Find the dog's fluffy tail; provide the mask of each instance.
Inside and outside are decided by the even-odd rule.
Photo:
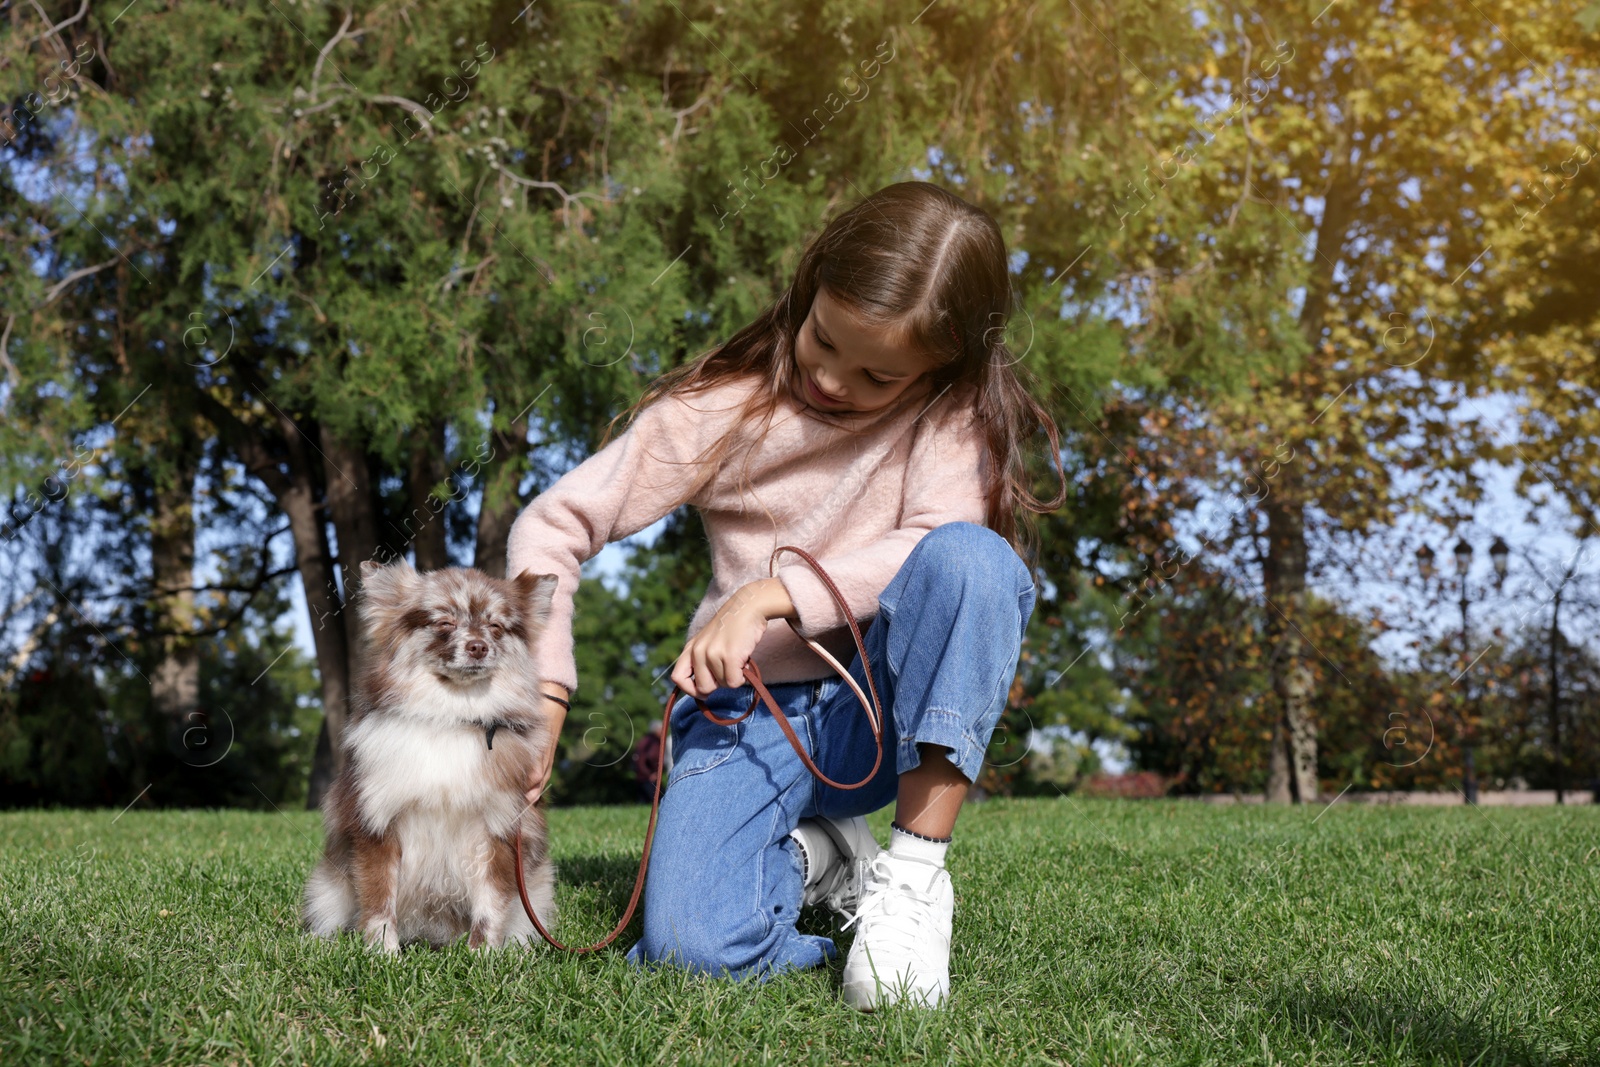
[[[356,923],[358,908],[354,887],[348,876],[324,859],[319,862],[306,883],[302,908],[303,923],[310,933],[323,937],[333,937],[342,929],[353,929]]]

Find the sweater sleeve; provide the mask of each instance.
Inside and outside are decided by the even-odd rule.
[[[507,576],[513,578],[523,572],[556,574],[558,579],[548,623],[535,646],[534,659],[540,680],[554,681],[575,692],[578,685],[572,630],[575,596],[582,564],[608,544],[644,529],[693,497],[697,487],[694,459],[734,424],[740,397],[729,389],[715,389],[687,398],[670,395],[653,402],[639,412],[625,432],[558,479],[520,512],[508,534]]]
[[[959,520],[983,525],[986,517],[987,447],[973,411],[966,409],[920,426],[907,465],[898,527],[867,546],[817,559],[849,604],[852,616],[859,621],[877,614],[879,594],[893,578],[917,542],[933,528]],[[845,625],[845,619],[828,588],[809,565],[792,553],[779,554],[776,575],[788,592],[797,612],[793,624],[802,637],[813,638],[824,632]]]

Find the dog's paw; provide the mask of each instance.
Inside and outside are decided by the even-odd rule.
[[[474,951],[498,949],[505,944],[507,938],[502,934],[498,934],[491,929],[489,922],[482,919],[473,923],[468,938],[468,947]]]
[[[509,932],[503,945],[509,949],[517,949],[525,951],[529,951],[537,947],[543,947],[543,942],[536,934],[521,932]]]
[[[389,954],[399,954],[400,945],[397,931],[393,920],[375,919],[369,923],[364,933],[365,942],[369,948]]]

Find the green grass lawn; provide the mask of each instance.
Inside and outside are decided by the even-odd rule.
[[[1600,1064],[1600,809],[1396,809],[1340,804],[1326,811],[1058,799],[987,802],[964,811],[950,859],[957,895],[952,999],[942,1013],[901,1008],[863,1017],[838,1001],[838,966],[758,984],[634,972],[618,949],[596,957],[561,957],[551,951],[410,950],[395,959],[370,955],[353,936],[333,945],[307,938],[296,925],[300,889],[321,842],[315,813],[93,811],[0,814],[0,1064],[647,1063],[1024,1062],[1082,1064]],[[602,934],[626,900],[645,809],[557,809],[551,819],[567,938]],[[873,821],[886,837],[888,812]]]

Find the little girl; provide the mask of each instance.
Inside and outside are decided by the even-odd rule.
[[[839,783],[860,781],[872,768],[874,741],[856,694],[802,638],[812,638],[842,663],[865,692],[864,669],[839,606],[814,572],[792,552],[768,561],[777,546],[796,545],[813,555],[838,586],[856,620],[872,619],[863,636],[884,712],[884,760],[868,785],[848,792],[827,786],[809,773],[764,705],[736,726],[718,726],[686,695],[670,711],[672,761],[647,878],[641,939],[627,955],[633,963],[671,961],[706,973],[759,976],[821,964],[838,954],[832,939],[795,931],[801,904],[831,906],[856,930],[843,975],[844,1000],[864,1010],[903,999],[935,1007],[946,997],[954,895],[943,863],[955,820],[1006,701],[1037,592],[1017,549],[1021,512],[1052,510],[1066,495],[1042,503],[1025,489],[1021,444],[1042,427],[1060,469],[1056,426],[1020,381],[1002,336],[1012,305],[1004,241],[992,217],[929,182],[902,182],[883,189],[834,219],[806,250],[787,293],[725,344],[658,379],[632,408],[628,429],[532,500],[511,527],[507,571],[558,574],[554,610],[537,653],[544,694],[564,701],[578,685],[570,626],[580,565],[609,542],[630,536],[687,502],[701,510],[714,573],[670,678],[725,719],[743,713],[755,695],[741,668],[752,660],[820,769]],[[896,803],[890,846],[881,852],[862,815]],[[549,780],[548,764],[535,772],[530,801]],[[547,713],[558,728],[565,708],[551,698]]]

